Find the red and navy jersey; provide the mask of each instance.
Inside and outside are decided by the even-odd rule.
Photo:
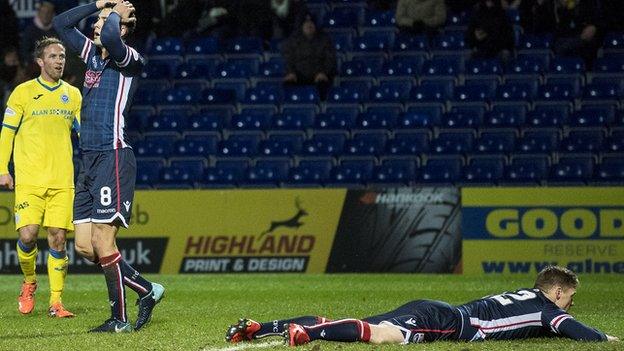
[[[115,12],[111,12],[101,29],[100,38],[102,44],[109,54],[106,58],[102,57],[101,49],[97,48],[93,41],[82,34],[76,27],[81,20],[98,11],[95,2],[70,9],[54,18],[54,26],[61,39],[69,49],[79,54],[87,68],[82,92],[83,98],[82,103],[80,144],[81,150],[105,151],[129,146],[124,137],[125,121],[137,83],[140,74],[145,64],[144,58],[134,49],[124,43],[120,36],[120,16]]]
[[[577,340],[596,341],[606,341],[606,335],[577,321],[573,317],[550,301],[539,289],[520,289],[515,291],[490,296],[461,305],[457,306],[464,318],[464,327],[474,331],[473,340],[492,339],[505,340],[535,337],[560,336]]]

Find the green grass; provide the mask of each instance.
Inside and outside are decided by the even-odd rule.
[[[0,276],[0,350],[87,350],[91,349],[154,350],[193,350],[225,348],[229,346],[223,339],[226,327],[242,315],[261,320],[312,314],[330,317],[362,317],[386,311],[408,300],[423,298],[439,299],[457,304],[489,294],[533,285],[531,277],[489,277],[483,278],[443,275],[241,275],[164,275],[148,277],[164,284],[167,290],[165,300],[156,308],[153,320],[143,331],[121,335],[93,335],[85,332],[108,318],[109,311],[103,275],[70,275],[67,280],[64,300],[66,307],[78,315],[74,319],[57,320],[46,317],[48,286],[46,277],[41,275],[37,297],[37,305],[32,315],[22,316],[18,313],[16,299],[21,281],[21,276]],[[620,338],[624,336],[624,278],[615,276],[582,276],[573,313],[579,320]],[[537,339],[513,342],[455,343],[450,342],[403,346],[393,345],[378,346],[321,342],[314,342],[298,349],[307,350],[403,350],[407,349],[432,350],[623,350],[624,343],[613,344],[583,343],[560,339]],[[133,322],[136,316],[135,294],[128,290],[129,317]],[[272,348],[286,350],[286,347],[276,346]]]

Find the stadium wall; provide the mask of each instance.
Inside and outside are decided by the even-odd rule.
[[[565,187],[561,188],[412,188],[405,187],[370,190],[318,189],[201,190],[179,191],[137,191],[133,207],[132,227],[120,233],[119,245],[125,258],[142,272],[161,273],[297,272],[315,273],[354,272],[457,273],[474,274],[532,274],[548,263],[564,264],[581,273],[624,274],[624,188]],[[3,191],[0,195],[0,273],[18,273],[11,193]],[[68,253],[72,273],[99,272],[99,268],[75,255],[70,234]],[[43,270],[47,256],[47,245],[44,232],[39,241],[40,252],[37,263]]]

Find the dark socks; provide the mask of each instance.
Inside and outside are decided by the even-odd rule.
[[[141,276],[138,271],[137,271],[132,267],[123,259],[120,262],[120,266],[123,277],[124,284],[129,287],[133,290],[142,298],[146,296],[151,292],[152,288],[152,284]]]
[[[125,300],[125,289],[123,283],[123,278],[120,266],[121,256],[119,252],[108,256],[100,258],[100,264],[104,272],[105,277],[108,290],[109,301],[111,308],[111,317],[123,322],[127,322],[127,318]]]
[[[261,323],[261,327],[259,331],[254,335],[254,338],[262,338],[268,336],[277,336],[281,335],[284,331],[284,324],[288,324],[293,323],[305,326],[312,326],[317,324],[326,322],[328,320],[323,317],[309,316],[303,316],[295,318],[280,320],[275,320],[271,322],[265,322]]]
[[[370,327],[368,323],[360,320],[352,319],[344,319],[325,323],[318,324],[313,326],[305,326],[304,328],[308,334],[311,341],[319,339],[342,342],[355,342],[359,341],[366,342],[370,341]]]

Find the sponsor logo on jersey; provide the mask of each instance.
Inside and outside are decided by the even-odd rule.
[[[43,96],[43,94],[39,94],[33,97],[34,100],[38,100],[39,98]]]
[[[409,318],[411,319],[408,319],[405,323],[412,326],[416,326],[416,322],[414,318]]]
[[[60,98],[61,100],[61,102],[65,103],[65,104],[69,102],[69,98],[68,95],[64,94],[62,94]]]
[[[126,210],[126,212],[129,212],[130,211],[131,203],[130,201],[126,201],[124,202],[123,203],[123,204]]]
[[[14,116],[16,114],[14,110],[13,110],[9,107],[8,106],[5,110],[5,115],[12,116]]]

